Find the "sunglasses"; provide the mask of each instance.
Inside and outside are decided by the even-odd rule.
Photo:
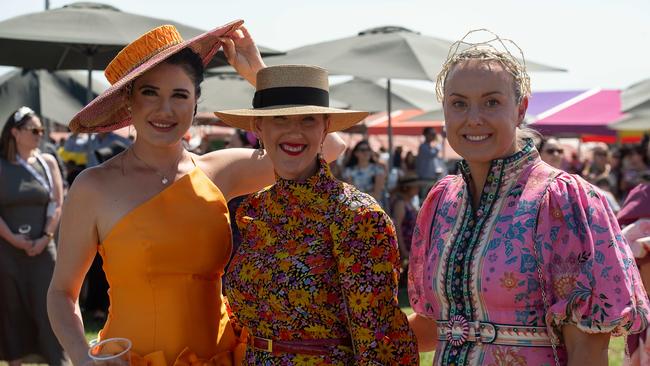
[[[368,148],[360,148],[355,151],[359,152],[368,152],[372,151]]]
[[[554,153],[563,154],[564,152],[564,150],[562,149],[549,148],[544,150],[544,152],[548,154],[556,154]]]
[[[45,131],[44,128],[40,127],[34,127],[32,128],[24,128],[21,130],[29,131],[34,135],[39,135],[39,136],[43,135]]]

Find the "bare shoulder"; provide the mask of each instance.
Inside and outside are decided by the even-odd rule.
[[[117,157],[95,167],[84,169],[75,179],[70,190],[69,195],[74,196],[81,196],[90,201],[89,203],[95,202],[103,195],[110,191],[114,182],[122,176],[122,167]]]
[[[58,164],[57,163],[56,159],[52,154],[48,153],[42,153],[41,155],[46,162],[51,167]]]

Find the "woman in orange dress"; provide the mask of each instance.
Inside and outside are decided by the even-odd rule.
[[[162,365],[200,363],[219,365],[237,364],[245,346],[231,328],[221,293],[221,277],[231,252],[231,240],[227,204],[231,198],[257,190],[273,182],[272,162],[252,149],[229,149],[198,156],[186,151],[180,141],[194,118],[204,68],[223,43],[229,60],[248,79],[264,66],[253,42],[240,21],[228,24],[184,42],[173,26],[163,26],[150,31],[123,49],[109,65],[105,73],[112,86],[75,116],[70,125],[74,132],[107,132],[133,123],[138,136],[132,147],[100,166],[86,170],[75,180],[63,209],[59,255],[48,297],[48,308],[53,329],[76,365],[91,364],[77,301],[83,278],[97,250],[102,256],[109,286],[110,305],[108,319],[99,336],[100,340],[117,336],[132,340],[131,360],[132,364]],[[344,146],[332,136],[327,151],[335,151],[329,156],[332,160]]]

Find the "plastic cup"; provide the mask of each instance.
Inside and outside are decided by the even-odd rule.
[[[131,341],[126,338],[108,338],[90,345],[90,348],[88,352],[89,357],[93,360],[95,364],[102,365],[130,365],[131,360],[130,353],[132,345]]]

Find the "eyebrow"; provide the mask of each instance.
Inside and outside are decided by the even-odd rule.
[[[147,84],[142,85],[139,89],[140,90],[147,88],[152,89],[159,90],[159,88],[155,86]]]
[[[480,96],[483,97],[489,96],[495,94],[503,94],[502,92],[498,91],[492,91],[490,92],[484,93],[484,94]],[[467,98],[466,96],[459,93],[451,93],[450,96],[456,96],[460,97]]]
[[[140,86],[139,90],[145,89],[149,89],[160,90],[160,88],[152,85],[147,84]],[[184,92],[189,94],[190,93],[189,90],[188,90],[184,88],[176,88],[172,90],[175,92]]]

